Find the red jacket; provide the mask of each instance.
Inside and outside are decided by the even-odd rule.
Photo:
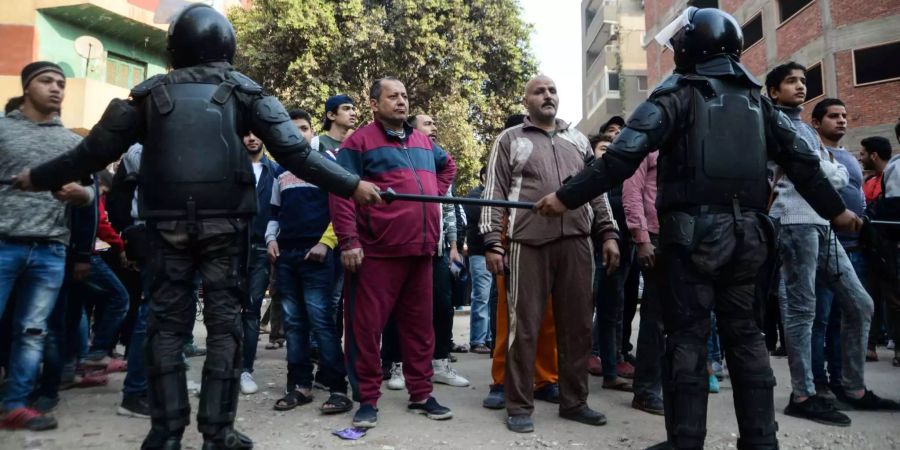
[[[97,232],[97,237],[111,246],[113,250],[120,253],[124,251],[124,242],[112,226],[108,219],[108,215],[105,206],[106,195],[100,197],[98,204],[99,212],[99,216]]]
[[[443,195],[448,191],[456,172],[456,166],[451,156],[420,132],[405,125],[406,138],[402,141],[397,137],[388,135],[377,120],[359,129],[343,142],[337,158],[339,164],[362,179],[376,184],[383,191],[391,188],[398,193],[434,195]],[[342,250],[363,248],[365,256],[394,257],[432,255],[436,248],[441,227],[440,204],[399,201],[389,204],[357,207],[352,201],[330,194],[329,203],[333,226]]]

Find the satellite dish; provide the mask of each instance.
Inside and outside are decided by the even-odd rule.
[[[77,38],[74,42],[75,50],[78,55],[89,60],[100,58],[103,54],[104,51],[103,46],[100,40],[92,36],[85,35]]]

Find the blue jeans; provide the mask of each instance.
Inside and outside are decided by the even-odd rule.
[[[872,299],[862,285],[848,256],[827,225],[795,224],[781,226],[779,238],[783,264],[781,268],[786,294],[781,303],[793,390],[794,395],[808,397],[816,394],[812,369],[812,332],[817,310],[816,284],[818,279],[830,288],[840,306],[842,314],[841,326],[842,356],[842,387],[848,390],[860,390],[865,388],[864,369],[867,339],[874,307]]]
[[[823,384],[840,385],[842,376],[841,349],[841,333],[840,326],[842,313],[839,304],[833,302],[834,294],[828,287],[826,280],[827,274],[817,275],[816,286],[817,305],[811,340],[812,346],[812,368],[815,384]],[[846,252],[856,273],[860,280],[866,279],[865,258],[860,250],[856,249]]]
[[[472,282],[470,324],[470,346],[482,345],[492,340],[489,328],[489,302],[491,287],[493,281],[493,277],[486,267],[486,257],[483,255],[471,255],[469,258],[469,268]]]
[[[100,359],[107,355],[115,346],[118,332],[122,322],[127,314],[129,306],[129,295],[127,290],[115,274],[100,256],[95,254],[91,256],[91,265],[88,277],[80,282],[73,282],[70,295],[78,296],[83,299],[94,298],[96,303],[93,332],[93,337],[87,357],[89,359]]]
[[[2,404],[9,410],[25,406],[27,397],[33,390],[42,358],[47,328],[47,320],[55,305],[64,278],[66,246],[55,243],[41,243],[23,244],[0,241],[0,317],[5,312],[8,301],[12,296],[12,339],[9,359],[9,373]]]
[[[622,258],[622,264],[613,274],[607,274],[602,262],[600,254],[595,252],[595,285],[594,289],[595,307],[595,315],[592,330],[592,353],[600,357],[603,369],[603,376],[606,381],[616,380],[617,376],[617,366],[619,354],[621,347],[621,334],[624,310],[624,285],[627,278],[631,259]]]
[[[310,388],[313,381],[313,365],[310,359],[309,335],[315,335],[319,350],[319,367],[316,379],[329,388],[330,392],[346,392],[347,388],[345,363],[335,322],[336,306],[333,300],[333,252],[329,251],[323,263],[308,261],[305,257],[310,248],[282,251],[276,263],[276,281],[282,302],[287,349],[288,372],[287,389],[292,391],[295,387]]]
[[[711,363],[713,362],[717,362],[721,363],[722,359],[722,355],[719,337],[717,330],[717,324],[715,312],[711,312],[711,331],[707,343],[707,361]]]
[[[147,327],[149,292],[149,288],[152,275],[151,271],[144,268],[141,272],[141,282],[143,301],[138,307],[128,348],[128,363],[126,376],[123,383],[123,394],[127,396],[146,396],[148,386],[145,353]]]
[[[270,268],[265,247],[253,245],[251,249],[249,269],[249,306],[244,308],[242,312],[243,344],[243,371],[252,373],[257,350],[257,346],[260,330],[261,308],[269,280]]]

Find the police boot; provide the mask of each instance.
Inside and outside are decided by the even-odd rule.
[[[777,434],[778,427],[774,414],[773,388],[776,384],[776,380],[771,370],[767,368],[766,373],[758,374],[744,374],[733,372],[732,379],[734,406],[740,434],[737,444],[738,450],[778,450]]]
[[[190,407],[186,385],[186,366],[179,357],[173,360],[163,360],[159,365],[147,367],[148,381],[148,397],[150,405],[152,426],[150,432],[142,445],[142,450],[180,450],[180,442],[185,428],[189,423]],[[152,352],[152,347],[147,349]]]
[[[230,427],[220,429],[215,435],[204,435],[204,443],[201,450],[248,450],[253,448],[253,443],[249,437]]]
[[[141,450],[181,450],[181,441],[183,432],[175,434],[171,433],[167,430],[152,427],[149,433],[141,445]]]

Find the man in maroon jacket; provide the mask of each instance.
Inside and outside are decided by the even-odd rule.
[[[332,222],[342,250],[341,261],[350,275],[345,284],[346,355],[349,378],[355,399],[362,404],[353,419],[353,426],[370,428],[376,425],[382,373],[379,350],[382,330],[392,313],[399,331],[404,374],[410,398],[409,410],[436,420],[450,419],[453,413],[431,397],[433,372],[431,361],[434,345],[434,332],[432,324],[432,256],[437,246],[441,217],[439,204],[403,202],[367,207],[357,207],[352,203],[333,195],[329,198]],[[451,157],[422,133],[407,124],[408,103],[405,87],[399,80],[387,77],[375,81],[370,90],[370,104],[376,120],[359,129],[343,142],[337,160],[347,170],[385,190],[391,188],[399,193],[433,195],[445,195],[456,173],[456,166]]]

